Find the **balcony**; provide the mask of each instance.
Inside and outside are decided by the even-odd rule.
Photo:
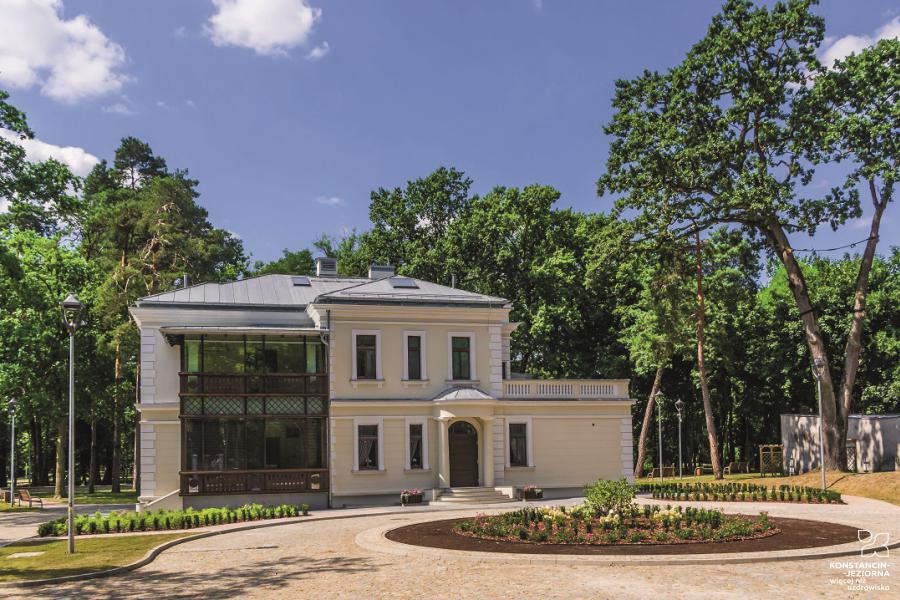
[[[198,396],[259,395],[328,395],[328,382],[326,374],[298,374],[294,373],[280,374],[270,374],[248,373],[232,374],[189,372],[180,372],[180,391],[182,395]]]
[[[274,493],[319,492],[328,490],[328,469],[274,469],[270,470],[193,471],[183,471],[180,474],[182,496],[254,493]]]
[[[629,397],[628,390],[629,380],[565,379],[555,380],[533,379],[509,379],[503,381],[503,399],[551,399],[574,400],[625,399]]]

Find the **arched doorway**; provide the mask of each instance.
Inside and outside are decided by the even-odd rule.
[[[478,486],[478,436],[477,431],[473,425],[466,421],[456,421],[449,428],[449,447],[450,481],[451,487],[469,487]]]

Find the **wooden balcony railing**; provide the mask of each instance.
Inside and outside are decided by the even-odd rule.
[[[503,397],[514,399],[605,399],[628,398],[628,388],[629,380],[549,380],[527,379],[512,379],[503,381]]]
[[[182,395],[200,396],[205,395],[217,396],[234,395],[321,395],[328,393],[327,374],[262,374],[252,373],[242,374],[196,373],[180,372],[180,391]]]
[[[274,469],[268,470],[191,471],[182,471],[180,475],[182,495],[205,495],[259,493],[315,492],[328,491],[328,469]]]

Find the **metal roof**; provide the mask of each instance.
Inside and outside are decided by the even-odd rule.
[[[266,275],[225,283],[205,283],[140,298],[137,302],[138,307],[159,306],[216,307],[220,308],[237,307],[252,307],[282,309],[301,308],[315,302],[338,303],[391,304],[396,303],[470,305],[506,305],[505,299],[466,291],[416,279],[417,288],[396,288],[385,278],[377,279],[342,277],[308,277],[310,285],[295,285],[292,275]]]

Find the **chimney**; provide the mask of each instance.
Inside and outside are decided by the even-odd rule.
[[[394,276],[395,272],[395,269],[393,265],[374,265],[374,264],[369,267],[368,275],[369,279],[380,279]]]
[[[332,277],[337,276],[337,261],[335,258],[327,257],[318,257],[316,260],[316,275],[319,277]]]

